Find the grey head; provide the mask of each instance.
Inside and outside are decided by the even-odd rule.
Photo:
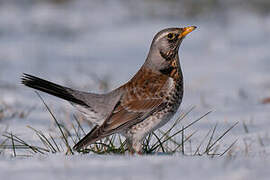
[[[145,63],[144,65],[154,70],[158,71],[165,68],[171,64],[171,62],[170,61],[176,59],[174,58],[178,58],[178,51],[181,44],[185,36],[197,28],[194,26],[189,26],[191,27],[177,28],[170,28],[164,29],[157,33],[154,38],[151,45],[150,50]]]

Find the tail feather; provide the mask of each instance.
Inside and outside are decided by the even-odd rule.
[[[77,98],[73,95],[74,90],[71,89],[66,87],[61,86],[43,79],[27,74],[24,73],[21,79],[22,84],[23,84],[29,87],[42,91],[55,96],[66,100],[80,105],[87,106],[88,106],[86,103],[81,100]]]
[[[105,124],[100,125],[102,126],[97,125],[82,139],[76,144],[74,145],[73,149],[77,151],[78,151],[97,141],[108,136],[113,134],[114,133],[116,132],[114,131],[112,131],[104,132],[104,126]]]
[[[77,151],[78,151],[84,148],[88,145],[93,143],[98,140],[102,138],[103,137],[99,137],[99,127],[98,125],[96,126],[82,139],[76,144],[74,145],[73,149]]]

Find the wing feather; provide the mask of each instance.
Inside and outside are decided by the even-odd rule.
[[[106,119],[103,124],[90,133],[74,146],[75,149],[78,150],[96,141],[112,134],[120,132],[142,121],[150,116],[154,113],[162,109],[166,106],[165,96],[156,92],[162,92],[162,94],[165,94],[168,88],[171,88],[171,80],[167,77],[155,74],[155,73],[140,70],[137,74],[132,80],[121,88],[123,93],[121,97],[114,107],[110,115]],[[137,85],[140,83],[141,87]],[[149,77],[143,77],[147,75]]]
[[[148,100],[142,100],[132,101],[126,105],[125,106],[121,104],[121,101],[115,108],[115,109],[111,115],[101,126],[97,127],[89,133],[73,147],[75,150],[79,150],[84,147],[98,140],[110,135],[121,131],[121,130],[131,126],[137,123],[138,123],[148,117],[153,113],[164,107],[163,105],[165,105],[162,100],[163,99],[150,99]],[[138,105],[143,105],[141,106]]]

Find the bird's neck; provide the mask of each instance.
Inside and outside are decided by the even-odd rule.
[[[170,61],[168,65],[168,66],[165,67],[159,70],[160,73],[162,74],[170,77],[177,81],[181,81],[183,77],[182,76],[182,72],[179,60],[178,54],[177,53],[176,57],[171,60]]]
[[[170,52],[163,54],[159,51],[154,51],[151,47],[151,49],[145,62],[142,67],[143,68],[148,68],[152,70],[153,72],[164,75],[168,77],[170,77],[177,81],[180,80],[182,80],[182,73],[180,64],[179,59],[178,51],[174,51],[174,53]]]

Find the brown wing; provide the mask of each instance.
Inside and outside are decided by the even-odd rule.
[[[158,109],[159,109],[163,102],[163,98],[157,98],[155,99],[151,99],[135,100],[131,101],[127,104],[121,103],[116,107],[111,116],[104,124],[103,129],[104,133],[107,132],[120,130],[120,129],[131,126],[141,121],[149,116]]]
[[[81,140],[72,148],[76,150],[78,150],[77,151],[98,140],[110,135],[118,132],[139,122],[143,120],[161,108],[163,108],[164,102],[163,104],[163,99],[159,98],[161,99],[153,99],[137,100],[131,101],[127,104],[123,104],[120,100],[111,115],[100,127],[96,127]]]

